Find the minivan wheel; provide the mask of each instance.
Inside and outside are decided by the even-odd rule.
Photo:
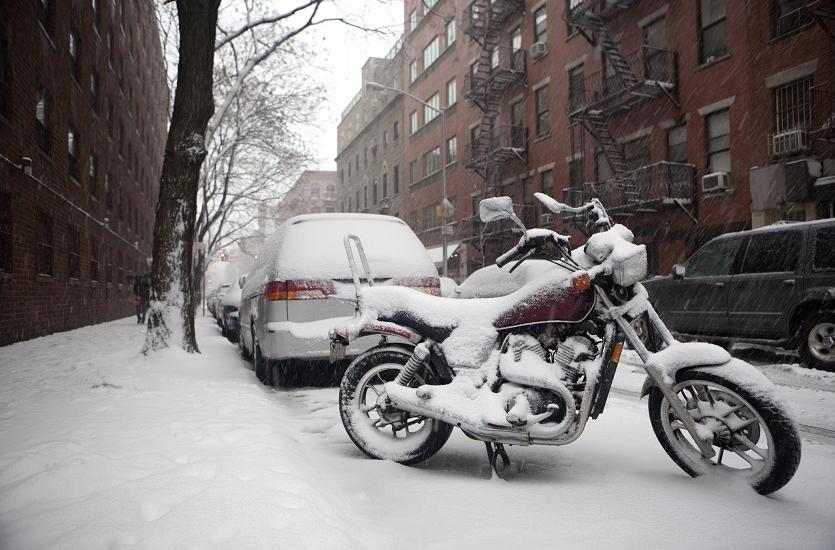
[[[813,368],[829,371],[835,371],[835,314],[827,312],[812,317],[806,322],[801,330],[798,350],[804,365]]]
[[[253,358],[255,374],[258,380],[267,385],[271,385],[271,380],[272,376],[270,362],[263,357],[258,342],[254,341],[254,346]]]

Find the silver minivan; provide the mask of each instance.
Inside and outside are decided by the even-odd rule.
[[[268,239],[247,276],[242,289],[240,308],[240,347],[245,356],[252,356],[257,377],[266,384],[277,385],[288,379],[297,379],[299,369],[309,369],[310,361],[328,360],[330,352],[329,330],[355,313],[355,288],[344,242],[345,235],[355,235],[362,243],[375,284],[407,286],[435,295],[440,295],[440,281],[437,270],[422,243],[406,223],[396,217],[368,214],[301,214],[289,219]],[[370,336],[357,339],[347,351],[347,356],[356,356],[378,342],[379,337]]]

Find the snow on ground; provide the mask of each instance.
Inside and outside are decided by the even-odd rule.
[[[705,548],[832,548],[835,544],[835,509],[829,504],[834,488],[835,447],[804,439],[804,458],[795,480],[771,497],[761,497],[744,485],[720,479],[690,479],[673,464],[653,438],[644,403],[631,396],[613,395],[605,412],[574,445],[558,448],[508,448],[513,463],[507,481],[491,480],[483,446],[457,433],[437,456],[421,466],[409,467],[367,459],[350,443],[339,421],[336,388],[310,388],[273,391],[262,387],[208,318],[198,321],[202,356],[188,356],[175,350],[146,359],[137,354],[144,334],[128,319],[38,339],[0,349],[0,548],[348,548],[500,548],[538,545],[568,548]]]

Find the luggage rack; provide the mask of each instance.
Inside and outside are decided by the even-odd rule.
[[[354,253],[354,247],[350,244],[353,242],[360,259],[363,270],[363,274],[368,283],[369,288],[374,286],[374,276],[369,265],[361,240],[357,235],[349,234],[344,236],[343,241],[354,284],[357,303],[356,307],[359,308],[359,297],[362,286],[361,279]]]

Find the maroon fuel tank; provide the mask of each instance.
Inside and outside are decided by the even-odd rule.
[[[578,322],[584,319],[590,312],[594,306],[595,296],[593,288],[589,288],[581,292],[576,291],[570,287],[554,284],[539,289],[501,314],[493,324],[498,329],[510,328],[516,326],[548,322]]]

